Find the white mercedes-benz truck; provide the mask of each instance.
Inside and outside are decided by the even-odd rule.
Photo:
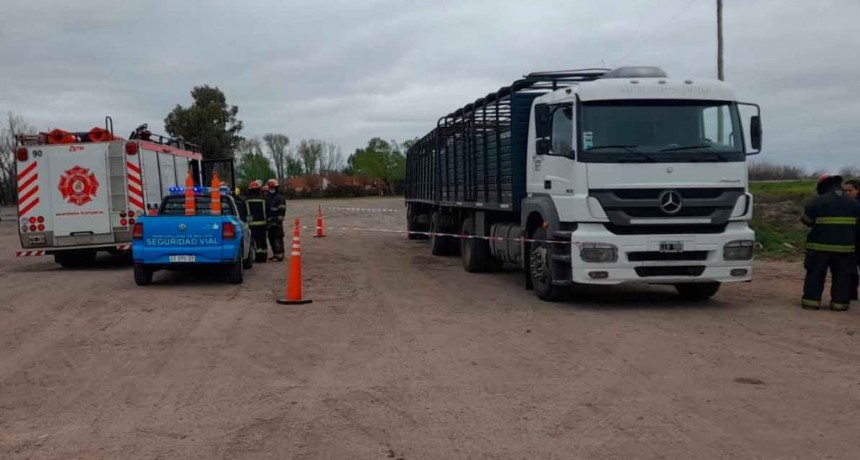
[[[733,87],[722,81],[693,78],[670,78],[657,67],[624,67],[613,70],[599,69],[532,73],[439,119],[436,127],[410,148],[407,154],[406,203],[410,239],[429,238],[433,255],[461,255],[465,270],[479,273],[508,263],[525,269],[525,285],[545,301],[563,298],[572,284],[599,284],[644,283],[673,285],[681,296],[702,301],[714,295],[722,283],[750,281],[753,269],[754,231],[747,225],[752,215],[752,196],[748,191],[747,157],[761,150],[762,132],[759,105],[738,102]],[[750,116],[743,120],[740,107],[749,105]]]

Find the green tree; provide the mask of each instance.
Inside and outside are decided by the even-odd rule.
[[[406,176],[406,164],[404,155],[399,144],[393,140],[389,142],[377,137],[370,140],[365,148],[357,149],[348,161],[349,166],[353,168],[356,174],[364,175],[381,179],[387,187],[395,191]]]
[[[250,138],[252,139],[243,140],[238,144],[236,149],[239,153],[239,164],[237,170],[238,180],[241,187],[245,187],[253,180],[260,180],[264,182],[271,178],[281,178],[276,173],[269,158],[264,155],[262,148],[262,144],[258,138]]]
[[[187,141],[200,145],[204,159],[225,158],[233,157],[235,148],[242,139],[238,134],[243,129],[243,123],[237,119],[238,107],[228,105],[224,94],[219,88],[205,85],[194,87],[191,93],[193,101],[189,107],[183,107],[178,104],[167,116],[164,121],[167,132],[172,136],[181,137]]]
[[[287,176],[287,160],[289,156],[289,152],[288,150],[290,141],[289,137],[283,134],[269,133],[263,136],[263,139],[269,151],[271,157],[274,162],[275,168],[279,178],[283,178]]]

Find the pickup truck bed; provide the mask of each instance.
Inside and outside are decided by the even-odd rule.
[[[152,283],[153,273],[159,270],[185,270],[203,266],[219,265],[224,267],[228,281],[237,284],[242,283],[245,269],[252,268],[254,260],[253,242],[248,227],[239,217],[235,203],[229,196],[222,196],[222,215],[209,215],[210,200],[206,194],[196,196],[196,215],[186,216],[184,210],[184,196],[177,195],[166,197],[157,215],[141,217],[135,225],[133,233],[133,252],[135,281],[139,286]]]

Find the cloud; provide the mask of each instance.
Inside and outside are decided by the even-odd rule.
[[[348,153],[374,136],[401,140],[426,134],[440,117],[534,70],[629,65],[662,65],[672,76],[715,77],[715,12],[712,0],[618,1],[611,2],[490,0],[405,2],[397,0],[333,1],[181,1],[129,2],[36,0],[5,8],[0,21],[0,110],[19,113],[35,126],[80,129],[100,124],[104,115],[112,115],[121,134],[144,122],[160,129],[166,114],[177,104],[188,105],[192,86],[203,84],[219,86],[239,109],[247,137],[281,131],[293,138],[324,138],[339,143]],[[777,0],[725,2],[726,76],[742,99],[762,104],[767,149],[758,159],[817,168],[852,163],[860,137],[858,129],[860,67],[855,64],[860,37],[849,32],[860,13],[860,4],[852,0],[787,4]]]

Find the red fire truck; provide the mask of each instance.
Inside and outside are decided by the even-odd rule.
[[[197,184],[201,182],[201,152],[198,146],[151,133],[144,124],[139,127],[126,140],[113,134],[113,121],[107,116],[104,127],[95,127],[85,132],[72,132],[56,129],[52,132],[18,136],[17,155],[18,227],[22,249],[18,257],[53,255],[56,262],[65,267],[84,265],[93,262],[98,251],[117,252],[131,251],[132,229],[138,217],[155,211],[171,187],[183,184],[187,172],[191,167]]]

